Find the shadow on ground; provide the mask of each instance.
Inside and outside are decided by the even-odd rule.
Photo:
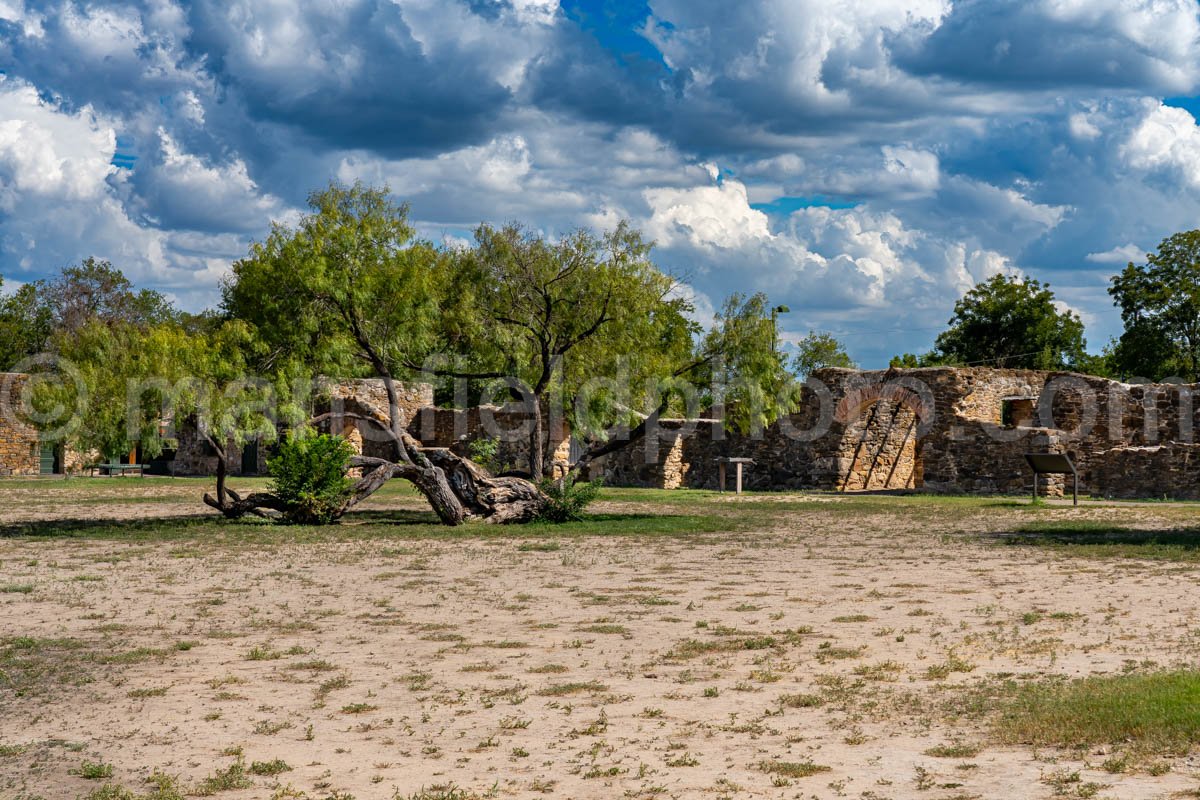
[[[1109,555],[1126,557],[1200,559],[1200,528],[1182,527],[1163,529],[1144,529],[1092,521],[1063,520],[1031,523],[1012,530],[983,535],[985,539],[1014,546],[1051,547],[1068,553],[1075,552],[1081,555]]]
[[[349,514],[336,524],[324,526],[295,525],[253,517],[230,521],[213,514],[123,520],[73,518],[0,524],[0,538],[85,539],[119,539],[129,541],[158,541],[182,539],[255,542],[310,541],[397,536],[402,538],[506,536],[515,538],[578,535],[681,535],[716,532],[730,527],[726,520],[705,516],[636,513],[607,513],[586,515],[580,520],[559,524],[538,522],[515,525],[490,525],[478,522],[455,527],[443,526],[431,511],[395,510],[361,510]]]

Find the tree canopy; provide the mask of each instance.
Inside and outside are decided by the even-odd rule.
[[[1050,286],[1033,279],[996,275],[972,288],[957,302],[947,330],[938,336],[935,347],[935,359],[948,363],[1006,368],[1020,368],[1050,370],[1072,368],[1086,356],[1086,344],[1083,334],[1083,323],[1073,311],[1059,309]]]
[[[159,292],[146,289],[137,290],[125,275],[109,262],[88,257],[79,264],[64,268],[53,278],[21,285],[14,293],[0,299],[0,371],[10,370],[27,357],[51,349],[66,336],[75,334],[96,323],[112,328],[129,325],[143,328],[164,323],[181,324],[192,319],[190,315],[180,312]]]
[[[1200,229],[1176,234],[1163,240],[1155,253],[1148,254],[1145,264],[1129,263],[1122,273],[1113,277],[1109,292],[1121,312],[1125,329],[1113,350],[1112,359],[1116,372],[1123,377],[1159,380],[1174,376],[1193,382],[1200,380]]]
[[[855,368],[856,364],[846,352],[843,344],[830,333],[811,331],[797,343],[792,365],[793,370],[801,380],[807,379],[815,370],[828,367]]]
[[[512,387],[532,413],[529,478],[543,478],[549,437],[542,436],[550,405],[591,442],[569,477],[572,481],[591,460],[638,440],[661,415],[713,409],[741,431],[767,424],[791,409],[796,388],[778,344],[774,314],[763,294],[730,297],[707,332],[694,321],[684,286],[652,262],[651,244],[625,222],[602,234],[580,229],[556,240],[514,225],[478,227],[472,246],[443,248],[416,237],[405,206],[393,200],[386,187],[334,184],[310,195],[310,211],[293,226],[278,224],[235,265],[223,286],[220,314],[195,317],[180,313],[156,292],[139,291],[111,264],[90,259],[53,280],[31,286],[5,307],[14,330],[26,319],[45,322],[23,341],[13,336],[6,343],[13,356],[44,345],[73,365],[72,380],[48,383],[37,392],[42,406],[67,408],[87,397],[86,407],[69,435],[73,447],[112,456],[138,442],[148,456],[161,450],[165,428],[193,424],[218,455],[217,494],[204,500],[230,517],[280,508],[281,499],[269,493],[242,497],[225,486],[227,446],[276,437],[281,416],[311,431],[331,420],[300,387],[313,378],[379,377],[388,391],[388,409],[354,406],[337,414],[380,432],[391,445],[391,457],[354,456],[350,465],[364,470],[338,514],[395,476],[414,482],[444,522],[526,520],[548,497],[532,483],[515,477],[496,477],[451,451],[423,447],[407,430],[397,382],[420,379]]]

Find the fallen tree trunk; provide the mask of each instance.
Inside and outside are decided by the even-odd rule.
[[[545,496],[536,485],[525,479],[516,477],[493,477],[475,463],[444,448],[431,448],[423,451],[433,465],[443,472],[454,494],[461,503],[468,518],[481,519],[490,523],[519,523],[531,521],[539,515],[545,503]]]
[[[546,498],[535,484],[520,478],[492,476],[473,462],[446,449],[413,447],[408,453],[416,463],[390,461],[382,458],[355,456],[349,462],[350,468],[361,468],[365,471],[353,486],[350,495],[334,516],[339,518],[395,477],[408,480],[424,495],[443,524],[454,526],[470,521],[498,524],[530,522],[539,515]],[[232,520],[250,514],[266,517],[279,517],[288,511],[287,505],[275,494],[258,492],[243,497],[225,485],[224,457],[219,457],[217,497],[205,493],[203,501]]]

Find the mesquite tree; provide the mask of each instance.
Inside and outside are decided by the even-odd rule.
[[[271,371],[299,361],[319,374],[369,376],[381,379],[388,397],[388,408],[350,407],[339,414],[371,427],[391,444],[391,458],[356,457],[354,464],[365,469],[353,496],[360,500],[396,476],[410,481],[425,496],[443,524],[455,525],[474,518],[495,522],[526,521],[538,513],[544,497],[534,484],[514,477],[493,477],[469,461],[445,450],[425,448],[406,431],[397,382],[438,345],[437,331],[445,310],[446,253],[413,238],[406,207],[390,201],[387,189],[333,185],[310,196],[312,211],[293,229],[277,224],[266,241],[254,245],[248,257],[236,263],[223,288],[223,307],[230,316],[250,323],[261,345],[260,367]]]
[[[688,362],[697,328],[687,317],[690,307],[677,293],[678,283],[649,260],[650,245],[625,222],[603,236],[579,229],[555,243],[513,224],[498,229],[484,224],[476,230],[475,247],[451,254],[452,285],[473,287],[471,313],[450,316],[450,330],[443,326],[442,346],[475,368],[463,371],[433,370],[439,374],[466,377],[494,373],[515,378],[531,415],[528,445],[530,475],[536,480],[546,475],[550,439],[545,430],[551,400],[562,410],[562,416],[576,431],[584,427],[575,414],[574,400],[596,376],[617,377],[624,384],[641,386],[647,378],[671,374],[678,364]],[[465,328],[460,320],[471,315],[479,322]]]

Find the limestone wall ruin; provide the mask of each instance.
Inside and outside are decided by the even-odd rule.
[[[909,370],[862,371],[835,369],[819,370],[796,411],[757,433],[735,434],[713,419],[665,420],[645,438],[594,463],[591,476],[603,476],[610,485],[716,488],[718,457],[754,458],[745,480],[748,489],[777,490],[809,488],[842,491],[919,489],[967,493],[1025,493],[1031,489],[1032,475],[1023,455],[1028,452],[1067,452],[1079,467],[1081,490],[1108,497],[1200,497],[1200,406],[1195,385],[1132,385],[1064,372],[941,367]],[[517,405],[456,410],[433,407],[432,386],[401,385],[401,413],[409,433],[427,446],[446,447],[470,456],[472,443],[486,437],[498,439],[494,469],[527,471],[529,413]],[[37,431],[0,414],[0,475],[37,474],[40,467]],[[387,396],[381,380],[353,380],[326,383],[322,410],[357,404],[386,410]],[[216,454],[184,424],[168,472],[180,475],[209,475],[216,471]],[[345,419],[334,432],[348,436],[361,453],[390,456],[391,442],[369,423]],[[564,423],[544,420],[553,469],[560,473],[570,464],[571,438]],[[271,447],[261,445],[248,469],[264,474]],[[230,443],[230,473],[242,473],[241,451]],[[1043,493],[1060,494],[1066,481],[1058,476],[1045,481]],[[6,376],[9,394],[19,395],[25,376]]]
[[[532,429],[532,414],[520,404],[501,406],[479,406],[466,409],[435,408],[431,404],[414,415],[408,427],[408,432],[428,447],[446,447],[461,455],[471,457],[471,444],[486,438],[496,440],[497,451],[492,466],[495,472],[529,472],[529,445]],[[562,421],[544,417],[542,441],[549,453],[548,460],[552,470],[559,473],[569,465],[570,431]]]
[[[747,457],[756,460],[745,481],[750,489],[814,488],[841,491],[921,488],[934,491],[970,493],[1023,493],[1032,490],[1032,474],[1023,456],[1028,452],[1067,452],[1080,471],[1081,490],[1103,495],[1139,497],[1200,495],[1195,435],[1200,429],[1194,386],[1132,385],[1070,373],[976,368],[928,368],[864,372],[834,369],[817,372],[820,389],[807,392],[799,410],[755,435],[733,434],[711,420],[665,421],[657,436],[607,457],[602,466],[607,481],[616,485],[716,488],[718,457]],[[1043,494],[1061,494],[1067,482],[1062,476],[1046,476],[1041,487]]]
[[[40,471],[40,453],[38,433],[34,428],[21,420],[18,410],[21,406],[21,395],[26,386],[27,376],[13,373],[0,373],[0,476],[35,475]]]

